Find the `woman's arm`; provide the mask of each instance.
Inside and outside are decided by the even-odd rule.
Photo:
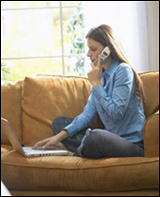
[[[69,133],[69,134],[71,137],[83,129],[89,126],[90,123],[95,119],[97,115],[97,111],[96,109],[93,95],[91,94],[85,107],[83,112],[74,119],[71,124],[70,124],[63,129],[66,129]]]

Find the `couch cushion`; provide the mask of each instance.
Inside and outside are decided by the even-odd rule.
[[[1,145],[1,154],[6,153],[10,151],[14,150],[12,146],[10,145]]]
[[[159,109],[159,71],[149,71],[151,72],[146,72],[140,73],[140,76],[143,82],[146,95],[146,102],[144,104],[144,108],[145,114],[147,118]]]
[[[23,81],[21,80],[14,83],[8,82],[2,82],[1,85],[1,117],[2,117],[9,120],[10,123],[20,142],[22,142],[22,104],[21,106],[22,98],[22,87]],[[3,126],[1,123],[1,144],[7,144],[9,145],[10,143],[4,131]]]
[[[2,155],[1,160],[1,174],[2,180],[6,186],[10,189],[37,190],[59,190],[66,191],[64,190],[81,191],[111,191],[125,191],[141,189],[150,189],[159,188],[159,158],[153,157],[155,158],[136,157],[138,158],[112,158],[95,160],[77,157],[69,156],[51,156],[32,158],[26,158],[15,152],[10,153]]]
[[[68,116],[72,118],[76,117],[76,116],[82,112],[84,107],[87,102],[88,97],[90,93],[91,86],[89,81],[85,78],[77,77],[73,77],[49,76],[51,77],[43,76],[36,77],[26,77],[24,82],[23,93],[23,100],[22,104],[23,108],[23,142],[25,146],[33,146],[36,142],[45,138],[53,135],[51,128],[51,124],[55,117],[60,116]]]

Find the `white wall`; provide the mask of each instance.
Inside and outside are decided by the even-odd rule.
[[[86,34],[90,28],[97,26],[101,24],[107,24],[113,28],[118,35],[121,41],[126,53],[127,57],[137,72],[152,70],[156,70],[159,69],[159,24],[159,2],[157,1],[97,1],[84,1],[84,9],[86,26],[85,27]],[[87,57],[86,60],[87,63]]]
[[[158,70],[159,68],[159,1],[146,1],[147,19],[148,37],[148,48],[149,60],[148,58],[149,64],[149,70]]]

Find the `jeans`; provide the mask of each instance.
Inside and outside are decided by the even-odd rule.
[[[112,133],[108,131],[100,129],[88,129],[86,133],[86,134],[82,140],[81,144],[76,150],[74,154],[74,156],[78,156],[83,157],[94,159],[106,158],[121,157],[143,157],[144,155],[143,141],[137,143],[133,143],[128,141],[127,140]]]
[[[135,143],[130,142],[125,139],[106,130],[86,128],[78,133],[74,136],[73,137],[69,137],[61,142],[66,146],[66,148],[71,151],[74,152],[74,156],[85,157],[85,158],[96,159],[104,158],[121,157],[142,157],[144,156],[144,152],[143,141]],[[66,125],[71,123],[73,119],[66,117],[60,116],[62,117],[58,117],[53,121],[52,125],[52,129],[55,134],[59,133]]]

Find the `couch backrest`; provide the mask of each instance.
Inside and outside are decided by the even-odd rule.
[[[22,142],[22,104],[21,106],[22,98],[22,88],[23,80],[21,80],[14,83],[8,82],[1,82],[1,117],[2,117],[9,120],[10,123],[20,142]],[[1,143],[4,144],[10,144],[10,143],[4,132],[3,126],[1,123]]]

